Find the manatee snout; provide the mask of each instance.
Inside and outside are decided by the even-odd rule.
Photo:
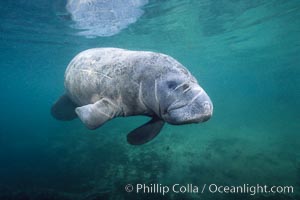
[[[197,123],[204,122],[210,119],[213,113],[213,105],[209,97],[203,89],[196,91],[192,98],[187,101],[183,101],[183,100],[176,102],[169,106],[168,110],[164,117],[167,122],[171,124],[177,125],[193,123]]]
[[[199,114],[200,113],[202,113],[197,119],[200,121],[198,122],[203,122],[207,121],[211,118],[213,111],[213,106],[211,101],[206,101],[199,106],[200,110]]]

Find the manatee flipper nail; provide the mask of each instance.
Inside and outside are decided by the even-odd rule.
[[[66,121],[75,119],[77,116],[75,112],[76,104],[65,94],[64,94],[55,102],[51,109],[51,113],[54,118],[58,120]]]
[[[157,136],[164,125],[165,122],[157,117],[153,117],[150,121],[139,127],[130,132],[127,136],[127,140],[129,144],[136,145],[140,145],[144,144],[148,142]]]
[[[76,113],[82,122],[90,129],[95,129],[99,127],[106,122],[113,118],[115,112],[113,107],[106,100],[102,99],[93,104],[89,104],[81,107],[77,107],[75,110]]]

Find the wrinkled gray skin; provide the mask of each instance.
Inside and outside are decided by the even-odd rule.
[[[108,120],[116,117],[138,115],[157,116],[168,123],[177,125],[182,124],[203,122],[207,120],[211,117],[213,110],[213,106],[209,97],[186,68],[177,61],[171,57],[163,54],[144,51],[132,51],[114,48],[97,48],[84,51],[78,54],[70,63],[65,73],[65,83],[66,93],[71,100],[77,105],[76,113],[88,128],[94,129],[100,126]],[[93,117],[90,116],[92,112]]]

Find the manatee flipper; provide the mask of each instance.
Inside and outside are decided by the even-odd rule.
[[[77,107],[75,110],[76,113],[81,120],[86,126],[87,128],[91,129],[95,129],[99,127],[103,124],[111,119],[115,116],[115,108],[111,102],[105,99],[101,99],[93,104],[89,104],[81,107]]]
[[[157,117],[153,117],[150,121],[139,127],[130,132],[127,136],[127,142],[133,145],[139,145],[144,144],[148,142],[158,135],[160,131],[164,125],[165,122]]]
[[[66,121],[75,119],[77,116],[75,112],[76,104],[65,94],[64,94],[57,100],[51,108],[51,113],[53,117],[59,120]]]

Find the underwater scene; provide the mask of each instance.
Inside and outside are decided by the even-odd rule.
[[[0,0],[0,88],[1,92],[0,161],[0,200],[121,200],[152,199],[179,200],[186,199],[225,200],[230,199],[239,200],[300,200],[300,22],[300,0],[51,0],[20,0],[8,1]],[[66,92],[64,75],[67,67],[73,58],[84,50],[103,47],[118,48],[136,51],[134,56],[140,56],[142,51],[161,53],[177,60],[184,67],[183,73],[195,77],[207,94],[206,101],[212,102],[209,117],[188,122],[204,122],[200,123],[175,122],[160,116],[149,122],[151,116],[141,112],[135,116],[117,117],[91,129],[87,128],[85,118],[76,108],[76,115],[70,120],[59,121],[53,117],[53,104]],[[136,92],[142,91],[143,95],[130,96],[131,86],[124,97],[132,104],[131,112],[142,106],[133,104],[138,99],[146,102],[153,97],[162,106],[160,95],[168,95],[171,87],[155,92],[160,83],[153,79],[152,83]],[[185,98],[195,103],[203,93],[192,96],[185,96],[193,89],[186,87],[182,95],[173,99],[181,109]],[[151,126],[137,132],[142,133],[131,141],[128,134],[145,124],[156,123],[159,119],[159,128]],[[152,78],[144,59],[136,59],[147,80]],[[127,85],[127,81],[107,85],[106,90],[113,91],[115,87]],[[103,70],[98,72],[108,79],[118,80],[118,74],[107,75]],[[200,109],[197,103],[186,112],[196,115]],[[135,70],[126,73],[129,82],[137,75]],[[141,138],[147,133],[156,134],[150,138]],[[183,110],[176,114],[187,117]],[[156,113],[173,111],[159,109]],[[88,65],[75,63],[74,65],[83,67]],[[83,88],[82,83],[72,88]],[[153,63],[159,67],[166,67],[157,63]],[[87,77],[86,82],[93,83]]]

